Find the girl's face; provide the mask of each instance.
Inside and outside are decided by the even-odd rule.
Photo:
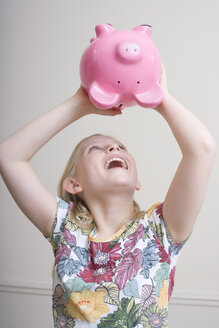
[[[111,137],[101,136],[93,136],[89,138],[82,144],[76,169],[75,177],[82,188],[82,194],[91,192],[92,194],[99,193],[118,191],[132,190],[134,194],[135,189],[140,190],[140,183],[137,177],[137,171],[135,161],[132,156],[123,145]]]

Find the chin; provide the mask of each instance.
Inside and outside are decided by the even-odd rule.
[[[132,191],[133,189],[133,192],[136,188],[136,183],[128,181],[124,179],[118,179],[113,183],[112,188],[114,187],[118,189],[121,188],[121,191],[128,190]]]

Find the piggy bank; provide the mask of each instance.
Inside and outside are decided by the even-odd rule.
[[[156,107],[162,100],[162,90],[159,83],[161,74],[162,65],[159,53],[155,45],[150,39],[151,31],[151,26],[147,25],[138,26],[129,31],[126,30],[120,31],[115,30],[110,24],[100,24],[95,27],[96,36],[90,40],[90,44],[83,53],[80,64],[80,74],[82,86],[89,96],[90,100],[94,106],[100,109],[118,108],[120,109],[137,104],[143,107]]]

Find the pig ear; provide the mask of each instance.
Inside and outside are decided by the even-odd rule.
[[[139,94],[137,94],[134,96],[136,101],[140,106],[144,107],[153,108],[160,104],[163,98],[163,93],[161,88],[159,84],[157,83],[154,87],[147,91],[143,93]]]
[[[97,38],[98,36],[103,34],[105,33],[109,33],[115,31],[115,30],[112,26],[111,24],[100,24],[95,27],[96,34]]]
[[[119,100],[119,95],[117,94],[110,93],[102,89],[98,83],[94,82],[93,82],[89,91],[89,97],[94,106],[100,109],[108,109],[113,107]]]
[[[95,40],[96,40],[96,37],[92,37],[90,40],[90,44],[91,43]]]
[[[151,36],[151,25],[148,25],[145,24],[138,26],[132,29],[134,31],[136,31],[144,34],[149,37]]]

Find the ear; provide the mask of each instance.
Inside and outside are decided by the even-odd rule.
[[[136,186],[136,190],[140,190],[141,188],[141,184],[139,180],[137,180]]]
[[[83,188],[82,187],[77,180],[73,177],[68,177],[64,180],[63,184],[63,188],[68,192],[71,194],[76,194],[83,191]]]

